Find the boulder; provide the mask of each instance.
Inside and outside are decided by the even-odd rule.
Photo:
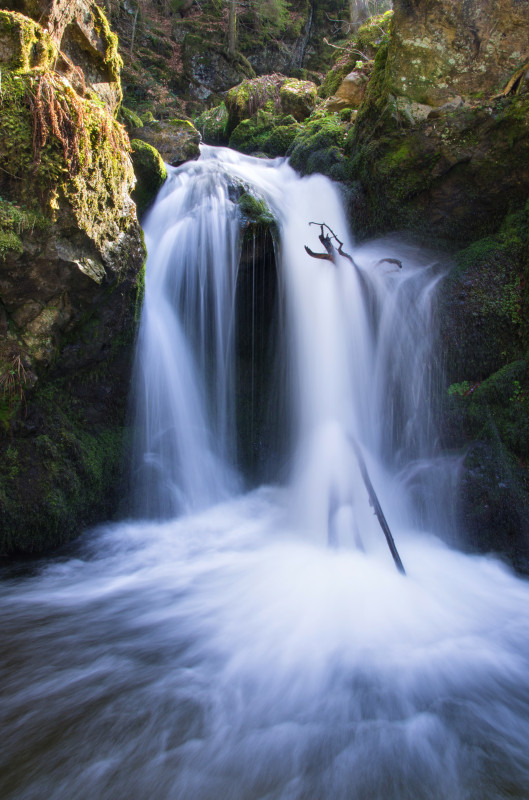
[[[457,96],[465,97],[490,96],[501,90],[514,72],[527,62],[529,68],[529,18],[526,4],[517,0],[475,0],[471,2],[455,3],[451,0],[395,0],[392,28],[386,71],[389,92],[396,96],[404,96],[411,101],[436,107],[444,104]]]
[[[233,131],[242,121],[250,118],[261,109],[279,116],[288,115],[299,121],[306,119],[315,108],[317,96],[317,87],[313,82],[291,79],[279,74],[271,74],[250,80],[246,80],[231,89],[226,96],[226,105],[228,112],[227,132],[230,136]]]
[[[317,89],[316,84],[310,81],[291,79],[286,79],[280,87],[280,99],[281,109],[284,114],[292,115],[300,123],[309,116],[315,110],[317,95]]]
[[[328,99],[325,105],[326,109],[331,112],[341,111],[346,108],[357,109],[360,105],[364,97],[368,81],[368,75],[364,72],[354,70],[347,75],[342,81],[335,94]]]
[[[174,119],[167,121],[156,121],[145,124],[140,128],[134,129],[133,134],[135,138],[143,141],[155,148],[166,163],[175,166],[190,160],[196,160],[200,154],[199,146],[201,141],[201,135],[189,120]]]

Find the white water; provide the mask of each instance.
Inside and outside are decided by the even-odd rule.
[[[0,657],[0,795],[1,799],[128,800],[494,800],[529,797],[529,587],[496,561],[454,553],[423,527],[426,520],[442,531],[447,522],[442,480],[417,482],[417,475],[432,471],[433,429],[429,414],[431,297],[438,279],[428,257],[389,242],[353,249],[337,193],[323,177],[299,180],[287,166],[207,149],[201,161],[173,172],[145,225],[150,254],[137,371],[138,419],[143,420],[136,455],[135,505],[151,520],[109,525],[87,535],[75,553],[0,582],[2,625]],[[276,374],[288,375],[289,423],[295,434],[287,481],[242,494],[236,466],[233,351],[237,240],[236,209],[223,190],[234,177],[256,187],[280,217],[282,249],[277,293],[285,318]],[[407,571],[405,579],[397,573],[369,505],[350,444],[351,435],[359,441]],[[361,267],[361,277],[346,259],[336,266],[306,257],[302,245],[321,250],[311,221],[328,222]],[[403,272],[377,261],[387,256],[402,258]],[[417,508],[413,494],[429,491],[423,509]],[[197,207],[204,202],[211,212],[204,221]]]

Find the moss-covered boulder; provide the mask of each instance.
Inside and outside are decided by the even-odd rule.
[[[47,30],[17,12],[1,12],[0,63],[2,77],[0,133],[0,553],[40,552],[69,539],[86,524],[115,509],[117,483],[110,478],[120,471],[126,403],[124,389],[129,379],[141,269],[145,250],[130,193],[135,183],[128,137],[114,116],[120,90],[115,41],[99,8],[81,0],[75,7],[59,2],[46,5]],[[59,49],[68,48],[70,33],[84,53],[50,58]],[[42,10],[37,0],[26,5],[33,15]],[[79,65],[92,53],[86,77]],[[106,89],[94,86],[104,76]],[[77,76],[75,84],[68,77],[68,69]]]
[[[221,104],[205,111],[196,118],[195,122],[195,126],[199,131],[205,144],[219,146],[228,144],[229,138],[227,134],[228,112],[225,104],[223,101]]]
[[[189,160],[194,160],[199,158],[201,137],[199,132],[189,120],[177,119],[167,121],[156,121],[144,124],[142,128],[136,128],[133,133],[134,137],[148,143],[158,151],[164,161],[175,167]]]
[[[319,113],[305,122],[287,152],[292,167],[303,174],[311,174],[315,172],[321,172],[336,180],[347,180],[347,170],[348,164],[343,152],[344,143],[350,127],[350,123],[341,119],[338,114],[323,114]]]
[[[285,156],[300,130],[300,126],[292,116],[278,116],[260,109],[254,116],[241,122],[231,134],[229,142],[230,147],[244,153],[251,154],[264,154],[272,157]]]
[[[286,79],[280,88],[280,97],[281,109],[283,113],[291,115],[299,122],[304,120],[315,110],[317,95],[317,89],[316,84],[310,81],[291,79]]]
[[[18,27],[19,43],[18,52],[22,62],[17,65],[11,60],[10,68],[24,70],[37,67],[53,67],[54,72],[63,75],[81,96],[100,101],[113,112],[117,110],[122,98],[120,71],[122,62],[118,52],[118,37],[111,31],[107,18],[99,6],[91,0],[79,0],[75,4],[64,0],[4,0],[2,7],[12,13],[0,25],[1,56],[4,61],[10,46],[6,41],[6,32],[10,25]],[[17,22],[16,12],[21,12],[25,19],[22,30]],[[56,52],[54,57],[50,49],[50,40]],[[30,25],[28,18],[36,24]]]
[[[167,170],[162,158],[155,148],[141,140],[133,139],[131,143],[132,151],[132,159],[137,182],[133,192],[132,197],[136,203],[138,211],[141,214],[150,206],[167,177]]]
[[[244,120],[249,119],[261,110],[281,116],[287,115],[293,117],[298,121],[305,119],[315,107],[317,94],[317,86],[310,81],[304,81],[287,78],[281,74],[264,75],[252,80],[246,80],[231,89],[226,96],[226,105],[228,112],[227,132],[230,136],[234,129]]]
[[[367,204],[367,232],[410,227],[453,241],[468,242],[498,228],[510,207],[524,203],[529,189],[529,97],[522,92],[523,69],[529,24],[515,0],[504,0],[496,5],[484,0],[457,5],[447,0],[417,0],[413,4],[397,0],[388,38],[381,42],[364,99],[346,149],[351,158],[351,173],[358,178]],[[498,19],[503,20],[506,35],[499,36]],[[475,15],[476,21],[473,29],[468,20]]]

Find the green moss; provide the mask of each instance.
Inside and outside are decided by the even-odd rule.
[[[28,208],[42,211],[46,217],[54,219],[64,199],[71,208],[78,224],[99,247],[105,238],[117,237],[122,229],[130,225],[123,188],[133,182],[132,164],[127,157],[129,146],[125,131],[100,104],[79,98],[68,83],[51,73],[35,74],[31,73],[19,74],[5,73],[2,77],[2,88],[0,124],[0,166],[4,174],[12,177],[11,188]],[[34,146],[35,111],[31,109],[41,81],[45,81],[53,100],[71,120],[67,141],[71,147],[67,154],[63,143],[49,130],[45,143],[36,154]]]
[[[314,172],[323,172],[328,175],[330,170],[343,160],[343,148],[345,139],[349,126],[341,120],[338,115],[332,114],[322,116],[316,115],[302,126],[287,153],[290,157],[290,162],[293,168],[304,174],[310,174]]]
[[[358,30],[355,39],[356,49],[371,57],[382,45],[388,43],[388,32],[393,14],[393,10],[389,10],[384,13],[370,17]]]
[[[226,145],[229,138],[227,134],[228,117],[229,117],[225,103],[224,102],[213,108],[204,111],[195,119],[195,126],[200,132],[205,143],[211,145]]]
[[[132,196],[137,205],[139,213],[143,213],[153,201],[158,191],[163,184],[167,177],[167,171],[164,162],[156,149],[147,143],[135,139],[131,141],[133,166],[137,180]]]
[[[120,99],[121,97],[121,92],[120,73],[123,63],[118,51],[118,37],[110,28],[108,20],[101,7],[94,3],[90,6],[93,19],[93,25],[100,41],[104,42],[104,50],[103,61],[108,71],[110,80],[117,83],[120,87]]]
[[[58,56],[58,51],[49,34],[37,23],[19,13],[0,10],[0,62],[4,68],[16,71],[27,71],[33,68],[50,68]]]
[[[73,383],[66,379],[43,383],[27,402],[27,416],[38,415],[43,421],[37,434],[30,429],[13,444],[0,434],[0,506],[0,553],[40,553],[55,547],[73,538],[83,529],[102,518],[111,518],[117,508],[121,486],[123,459],[128,433],[123,426],[124,403],[115,404],[101,399],[106,393],[100,389],[108,383],[113,364],[109,362],[91,371],[76,376]],[[92,396],[89,406],[91,413],[97,412],[97,422],[87,419],[87,403],[80,398]]]
[[[307,118],[313,111],[316,103],[317,91],[316,85],[308,81],[297,80],[292,78],[284,81],[280,88],[280,99],[281,107],[284,113],[291,114],[299,123]]]
[[[8,252],[14,252],[19,253],[23,252],[23,245],[20,237],[24,232],[43,231],[48,229],[50,224],[48,220],[40,214],[30,210],[12,201],[6,201],[0,197],[0,261],[5,258]]]
[[[248,192],[244,192],[238,200],[239,208],[242,214],[248,222],[267,227],[276,226],[276,221],[269,207],[264,199]]]
[[[269,112],[279,112],[281,104],[280,97],[280,88],[285,80],[282,75],[265,76],[252,80],[246,80],[229,90],[226,96],[226,104],[229,116],[226,132],[230,135],[240,122],[253,116],[260,110],[266,107]]]
[[[118,118],[121,123],[123,123],[129,134],[136,128],[143,128],[143,122],[139,116],[132,110],[122,105],[121,105]]]
[[[230,147],[245,153],[262,153],[273,157],[285,155],[296,136],[300,128],[292,116],[278,116],[260,109],[255,116],[250,119],[244,120],[236,127],[230,137],[229,143]]]
[[[529,372],[526,360],[522,359],[506,365],[479,384],[470,385],[467,391],[455,391],[452,386],[452,395],[458,395],[458,413],[462,416],[467,435],[471,438],[489,441],[499,437],[504,446],[512,453],[526,461],[529,457]]]

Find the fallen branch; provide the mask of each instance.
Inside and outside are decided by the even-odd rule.
[[[529,70],[529,60],[518,70],[513,74],[504,89],[499,93],[491,98],[492,101],[498,99],[507,97],[511,92],[514,88],[517,82],[520,81],[520,83],[516,89],[516,93],[518,93],[520,89],[521,83],[521,79],[525,72]]]
[[[320,227],[320,232],[319,239],[327,252],[323,254],[315,253],[306,246],[305,247],[306,252],[313,257],[332,261],[336,266],[336,253],[343,257],[348,259],[356,268],[357,266],[352,257],[347,253],[343,251],[343,242],[339,239],[331,228],[325,223],[310,222],[309,225],[316,225]],[[332,243],[333,239],[338,245],[337,250]],[[330,234],[324,234],[324,229],[328,230]]]
[[[369,476],[363,455],[358,444],[350,434],[349,438],[355,453],[363,480],[369,496],[370,504],[373,508],[384,534],[393,559],[398,570],[402,575],[406,575],[406,573],[398,552],[388,524],[383,513],[381,506]]]

